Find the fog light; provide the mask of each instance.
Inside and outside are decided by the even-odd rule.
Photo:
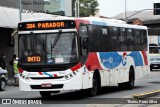
[[[68,79],[70,78],[66,75],[65,78]]]
[[[22,76],[23,80],[25,77],[26,76]]]
[[[76,72],[73,72],[74,75],[76,75]]]
[[[20,73],[21,78],[22,76],[22,74]]]
[[[26,77],[26,80],[29,80],[29,77]]]

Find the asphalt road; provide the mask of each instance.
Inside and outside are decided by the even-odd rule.
[[[125,90],[119,89],[117,85],[113,86],[109,86],[102,88],[100,94],[92,98],[87,96],[86,95],[85,93],[80,91],[76,92],[67,93],[57,94],[52,95],[51,98],[45,99],[44,99],[40,96],[39,92],[20,92],[18,87],[11,86],[7,86],[7,87],[6,91],[1,91],[0,94],[0,98],[14,98],[32,100],[41,100],[45,102],[43,103],[52,103],[44,106],[51,107],[49,106],[56,107],[81,107],[92,106],[88,103],[92,102],[91,103],[96,101],[99,102],[99,101],[104,104],[106,100],[118,100],[115,98],[132,98],[132,95],[135,94],[153,90],[159,90],[160,88],[160,71],[152,71],[149,75],[143,78],[139,79],[135,81],[135,88],[132,90]],[[32,105],[32,107],[40,107],[45,105]],[[5,105],[0,105],[0,107],[8,107]],[[19,105],[14,106],[16,107],[21,106]],[[22,106],[26,106],[28,105],[24,105]],[[11,105],[13,106],[15,105]]]

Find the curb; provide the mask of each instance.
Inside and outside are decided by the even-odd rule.
[[[160,94],[160,90],[152,90],[152,91],[141,93],[136,94],[132,95],[134,97],[132,98],[139,99],[144,99],[150,97],[155,96]]]

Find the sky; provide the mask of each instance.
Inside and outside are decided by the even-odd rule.
[[[156,3],[160,3],[160,0],[103,0],[98,0],[99,4],[100,14],[101,16],[112,17],[117,15],[123,12],[125,12],[125,1],[126,1],[126,7],[127,11],[139,11],[145,9],[153,9],[153,4]]]

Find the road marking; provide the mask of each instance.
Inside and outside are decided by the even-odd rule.
[[[135,98],[140,99],[149,97],[154,96],[160,94],[160,90],[152,90],[152,91],[141,93],[136,94],[132,95],[134,99]]]

